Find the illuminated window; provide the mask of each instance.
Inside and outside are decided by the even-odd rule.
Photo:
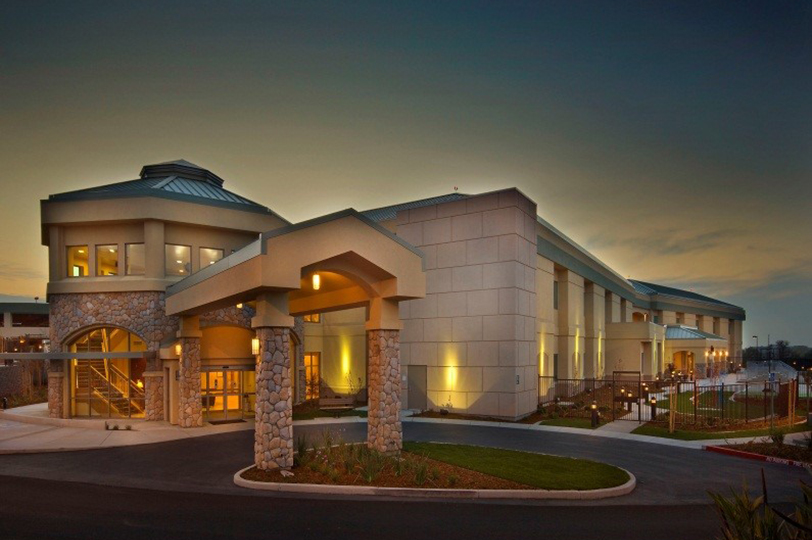
[[[191,250],[190,246],[167,244],[165,246],[165,274],[169,276],[188,276],[191,272]]]
[[[73,340],[69,347],[70,352],[99,353],[98,359],[74,359],[69,362],[71,416],[133,417],[143,417],[145,413],[145,384],[146,358],[116,358],[116,353],[146,352],[146,345],[140,337],[119,328],[110,327],[94,328]]]
[[[320,315],[319,313],[315,313],[313,314],[304,315],[303,320],[305,321],[303,322],[316,323],[320,323]]]
[[[126,244],[125,248],[126,260],[126,275],[145,275],[145,247],[143,243],[134,243],[132,244]]]
[[[305,375],[306,387],[306,398],[307,400],[319,398],[320,376],[320,352],[310,352],[304,354]]]
[[[218,261],[224,257],[224,249],[204,248],[199,248],[200,268],[201,270],[213,264]]]
[[[96,276],[113,276],[118,275],[118,246],[114,244],[108,245],[96,245]]]
[[[67,249],[67,277],[84,277],[89,275],[88,260],[88,245],[83,245],[81,246],[69,246]]]

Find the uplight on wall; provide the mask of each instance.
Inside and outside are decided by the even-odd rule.
[[[258,355],[260,351],[260,343],[258,338],[254,338],[251,340],[251,344],[252,354],[254,355]]]
[[[312,277],[312,282],[313,290],[319,290],[320,288],[320,276],[318,273],[314,273]]]

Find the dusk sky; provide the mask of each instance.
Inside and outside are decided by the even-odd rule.
[[[540,215],[624,276],[695,290],[746,308],[744,346],[752,345],[752,334],[812,346],[812,2],[638,2],[233,2],[39,2],[27,0],[0,3],[0,251],[0,292],[5,298],[45,296],[48,254],[40,239],[39,201],[50,194],[136,178],[142,165],[182,158],[208,168],[226,180],[226,188],[264,204],[293,222],[352,206],[360,210],[452,192],[474,193],[515,186],[537,202]]]

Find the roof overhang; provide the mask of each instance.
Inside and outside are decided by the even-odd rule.
[[[327,298],[329,294],[337,295],[338,291],[309,291],[308,295],[291,295],[292,313],[339,306],[346,307],[364,304],[373,296],[396,301],[425,297],[425,279],[422,252],[354,210],[350,209],[265,233],[259,240],[203,270],[167,288],[166,310],[168,315],[196,315],[238,303],[251,301],[265,293],[300,291],[307,286],[303,276],[319,271],[332,273],[349,279],[348,287],[339,290],[343,295],[341,300]],[[307,305],[303,303],[304,296],[308,296]]]

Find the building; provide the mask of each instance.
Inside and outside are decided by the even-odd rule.
[[[19,302],[2,302],[0,306],[0,353],[40,353],[48,350],[49,324],[48,320],[49,306],[43,303]],[[0,398],[23,394],[44,383],[45,367],[44,360],[22,362],[10,359],[0,362]]]
[[[362,212],[348,210],[293,225],[268,208],[224,189],[224,180],[207,170],[182,160],[145,166],[137,179],[54,195],[41,202],[42,241],[49,249],[50,354],[49,407],[52,417],[121,416],[170,421],[188,427],[258,415],[257,463],[287,455],[286,445],[269,451],[267,443],[282,432],[289,440],[290,404],[318,396],[349,395],[370,405],[370,438],[383,449],[399,444],[398,408],[444,408],[463,413],[516,419],[537,409],[540,377],[571,378],[600,377],[615,371],[637,371],[650,380],[668,369],[693,370],[698,376],[718,374],[740,357],[744,309],[695,293],[621,277],[537,215],[536,204],[514,188],[476,195],[453,194]]]

